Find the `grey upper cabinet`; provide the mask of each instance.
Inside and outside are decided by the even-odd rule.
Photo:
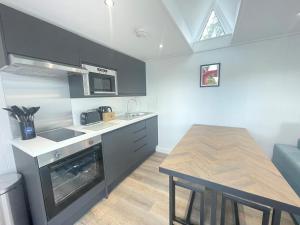
[[[1,4],[0,5],[0,18],[1,22],[0,26],[1,30],[0,43],[0,66],[7,64],[7,54],[15,54],[54,62],[64,64],[79,66],[83,63],[106,68],[117,70],[118,88],[119,96],[146,96],[146,64],[142,61],[129,56],[86,39],[46,22]],[[80,79],[74,83],[78,92],[70,92],[71,97],[85,97],[80,87]]]
[[[146,66],[145,62],[139,60],[121,53],[117,53],[115,59],[116,57],[116,61],[118,76],[118,89],[119,95],[124,96],[145,96],[146,94]]]
[[[1,19],[3,31],[5,48],[6,47],[6,52],[40,59],[49,60],[55,62],[66,64],[79,66],[79,36],[53,25],[8,7],[0,4]]]
[[[115,51],[104,46],[98,44],[89,40],[82,38],[81,37],[80,44],[80,60],[82,64],[88,64],[105,68],[117,70],[117,68],[115,62]]]

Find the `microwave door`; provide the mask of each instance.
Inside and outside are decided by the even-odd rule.
[[[114,76],[108,75],[96,74],[90,73],[90,85],[91,93],[94,94],[114,94],[116,93],[115,82],[115,78]]]
[[[104,92],[110,92],[114,91],[112,89],[112,83],[111,79],[107,78],[103,78],[99,79],[95,78],[94,81],[94,91],[97,92],[97,91]]]

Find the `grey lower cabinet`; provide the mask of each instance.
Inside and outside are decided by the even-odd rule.
[[[2,34],[4,37],[4,43],[7,53],[11,53],[29,57],[53,61],[55,62],[79,66],[79,43],[80,37],[63,29],[11,8],[4,5],[0,4],[1,21],[2,29]]]
[[[144,120],[108,133],[102,135],[102,140],[104,163],[106,182],[110,191],[120,182],[127,176],[139,165],[147,159],[147,157],[154,153],[158,142],[157,120],[157,116]]]

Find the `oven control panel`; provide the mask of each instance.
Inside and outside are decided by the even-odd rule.
[[[96,136],[80,142],[75,143],[71,145],[58,149],[48,153],[43,154],[37,157],[38,164],[39,168],[40,168],[47,165],[62,159],[70,156],[81,151],[83,151],[93,146],[101,143],[101,136]]]

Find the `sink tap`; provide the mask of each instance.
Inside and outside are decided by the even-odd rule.
[[[135,104],[136,109],[138,104],[138,103],[136,99],[134,98],[132,98],[128,100],[127,103],[127,114],[129,114],[129,104],[130,102],[134,102]]]

